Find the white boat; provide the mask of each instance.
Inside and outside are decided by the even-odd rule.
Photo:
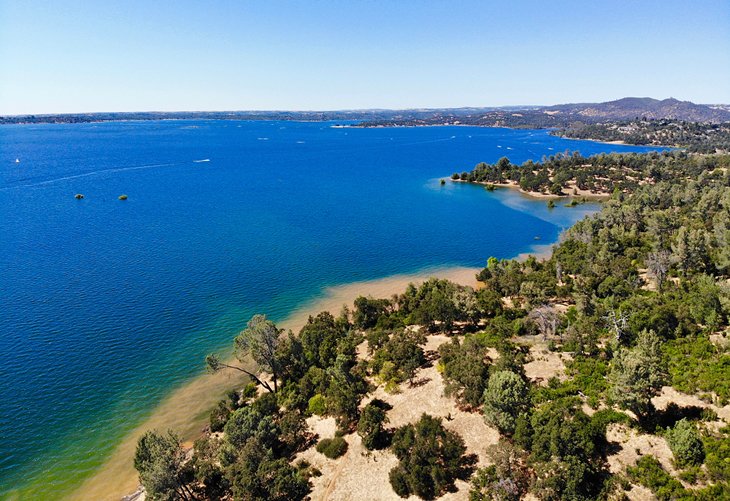
[[[16,157],[15,163],[20,163],[20,160],[17,158]]]

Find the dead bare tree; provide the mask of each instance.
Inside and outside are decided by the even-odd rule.
[[[623,312],[617,312],[612,308],[603,318],[609,328],[614,334],[617,343],[622,343],[628,330],[628,316]]]
[[[672,254],[666,250],[659,250],[648,255],[646,260],[647,270],[647,274],[656,282],[658,290],[661,291],[666,280],[667,275],[673,261],[672,258]]]
[[[544,340],[546,340],[557,333],[560,317],[555,308],[548,304],[543,304],[530,311],[528,318],[533,321],[542,335]]]

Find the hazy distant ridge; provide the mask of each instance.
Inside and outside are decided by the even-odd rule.
[[[627,97],[618,100],[601,103],[584,103],[559,105],[544,108],[548,111],[557,111],[562,113],[577,114],[591,119],[608,120],[629,120],[639,117],[651,119],[669,119],[699,122],[723,122],[730,121],[730,111],[725,107],[693,103],[689,101],[682,101],[672,98],[661,100],[646,98]]]
[[[601,103],[577,103],[548,106],[523,106],[443,108],[394,110],[376,109],[328,111],[192,111],[170,112],[112,112],[0,116],[0,124],[25,123],[76,123],[104,121],[184,119],[332,121],[343,120],[356,120],[372,126],[455,124],[493,126],[545,128],[567,126],[576,121],[590,123],[611,120],[632,120],[636,118],[665,119],[715,123],[730,122],[730,106],[697,104],[672,98],[661,100],[650,98],[627,97],[618,100]]]

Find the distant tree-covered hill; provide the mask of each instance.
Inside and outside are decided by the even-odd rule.
[[[576,123],[552,132],[556,135],[573,138],[607,141],[620,141],[628,144],[641,145],[656,145],[675,146],[685,148],[694,153],[705,153],[726,152],[730,151],[730,123],[692,122],[680,120],[664,119],[642,119],[627,121],[608,121],[594,124]]]
[[[376,109],[327,111],[243,111],[143,112],[122,113],[116,112],[0,116],[0,124],[27,123],[65,123],[134,120],[191,119],[204,119],[326,121],[350,120],[361,121],[363,126],[406,126],[451,124],[464,125],[539,128],[566,127],[576,122],[595,123],[610,120],[633,120],[638,118],[657,119],[672,119],[696,122],[730,122],[730,107],[722,105],[706,105],[672,99],[633,98],[629,97],[610,102],[567,104],[552,106],[524,106],[445,108],[393,110]]]

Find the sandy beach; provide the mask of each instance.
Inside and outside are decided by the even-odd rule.
[[[454,182],[476,184],[487,186],[492,186],[496,189],[503,188],[507,188],[515,190],[521,194],[534,199],[554,200],[561,199],[569,199],[578,198],[595,201],[609,199],[612,193],[602,192],[592,192],[588,190],[578,189],[574,181],[567,182],[570,194],[566,195],[556,195],[547,193],[532,191],[527,191],[522,189],[517,181],[509,180],[501,182],[496,182],[466,181],[459,179],[450,179]]]
[[[208,412],[228,389],[242,384],[245,378],[233,371],[223,371],[214,375],[204,374],[177,389],[139,426],[122,441],[102,467],[68,498],[76,500],[117,500],[132,493],[138,488],[138,478],[133,466],[133,457],[138,438],[149,429],[165,430],[169,428],[177,432],[189,446],[200,435],[208,419]],[[322,311],[329,311],[336,315],[345,304],[352,305],[355,298],[361,295],[377,297],[386,297],[402,292],[409,283],[423,281],[430,277],[444,278],[464,285],[477,286],[476,275],[480,268],[458,267],[449,268],[429,269],[419,273],[396,275],[375,280],[356,282],[328,288],[318,297],[300,307],[278,325],[296,332],[305,324],[309,316]]]

